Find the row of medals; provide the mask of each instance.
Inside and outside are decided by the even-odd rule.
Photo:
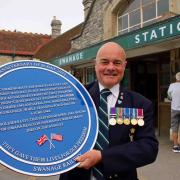
[[[111,117],[109,120],[109,124],[113,126],[117,124],[122,125],[122,124],[129,125],[131,124],[135,126],[135,125],[144,126],[144,122],[143,118],[135,119],[134,117],[133,119],[127,118],[117,118]]]
[[[131,124],[135,126],[135,125],[144,126],[144,120],[142,115],[142,117],[134,118],[130,119],[132,118],[123,118],[117,116],[119,115],[115,114],[111,115],[113,114],[110,115],[109,123],[112,127],[113,126],[117,124],[121,125],[122,124],[129,125]]]

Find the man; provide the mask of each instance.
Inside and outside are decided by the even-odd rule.
[[[168,97],[172,100],[171,105],[171,128],[172,132],[173,146],[172,151],[175,152],[180,152],[180,146],[178,144],[178,131],[180,127],[180,73],[179,71],[176,75],[176,82],[171,84],[170,85],[168,91]]]
[[[152,163],[156,158],[158,150],[158,143],[154,134],[153,121],[152,103],[144,97],[137,93],[125,90],[119,85],[124,75],[126,64],[126,54],[122,47],[113,42],[108,42],[101,47],[97,53],[95,65],[95,69],[98,81],[95,82],[89,85],[87,89],[92,97],[97,109],[99,118],[100,116],[101,106],[100,99],[101,95],[100,93],[104,88],[108,89],[112,92],[107,98],[108,114],[110,115],[113,108],[119,111],[125,110],[126,111],[132,109],[136,110],[138,109],[144,111],[141,114],[142,118],[138,126],[135,122],[133,126],[129,121],[130,116],[127,112],[127,117],[123,117],[124,121],[117,121],[112,118],[112,121],[109,120],[108,129],[109,133],[108,142],[108,147],[100,149],[98,147],[78,157],[76,161],[80,163],[78,167],[67,173],[61,175],[60,180],[88,180],[94,178],[98,180],[104,179],[129,180],[138,180],[137,175],[136,168]],[[103,177],[98,177],[97,172],[103,175]],[[101,126],[101,121],[98,125]],[[103,131],[101,135],[103,136]],[[135,116],[134,120],[136,121]]]

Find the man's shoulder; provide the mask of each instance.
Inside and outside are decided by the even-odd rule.
[[[171,83],[169,86],[168,91],[177,90],[175,89],[180,89],[180,83],[178,82],[174,82],[175,83]]]
[[[132,90],[124,89],[124,91],[126,94],[127,95],[133,99],[135,101],[139,101],[137,102],[141,101],[149,103],[151,103],[151,101],[147,98],[141,94]]]
[[[180,87],[180,82],[176,82],[172,83],[172,86],[179,87]]]
[[[85,88],[89,91],[92,89],[97,88],[98,83],[99,82],[95,81],[89,84],[85,85]]]

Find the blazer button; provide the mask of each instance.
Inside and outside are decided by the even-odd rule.
[[[112,179],[112,176],[109,176],[108,179]]]
[[[114,174],[114,177],[117,178],[118,176],[118,174]]]

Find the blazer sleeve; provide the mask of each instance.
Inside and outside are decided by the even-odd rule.
[[[144,110],[144,119],[145,123],[144,126],[140,127],[141,126],[136,126],[136,132],[135,136],[134,141],[125,143],[120,145],[112,146],[112,147],[102,151],[102,161],[104,168],[105,173],[108,175],[114,173],[119,173],[123,172],[130,171],[139,167],[146,165],[155,161],[158,151],[158,142],[155,136],[155,134],[153,124],[153,112],[152,103],[148,100],[144,101],[140,102],[138,106],[141,106]]]

